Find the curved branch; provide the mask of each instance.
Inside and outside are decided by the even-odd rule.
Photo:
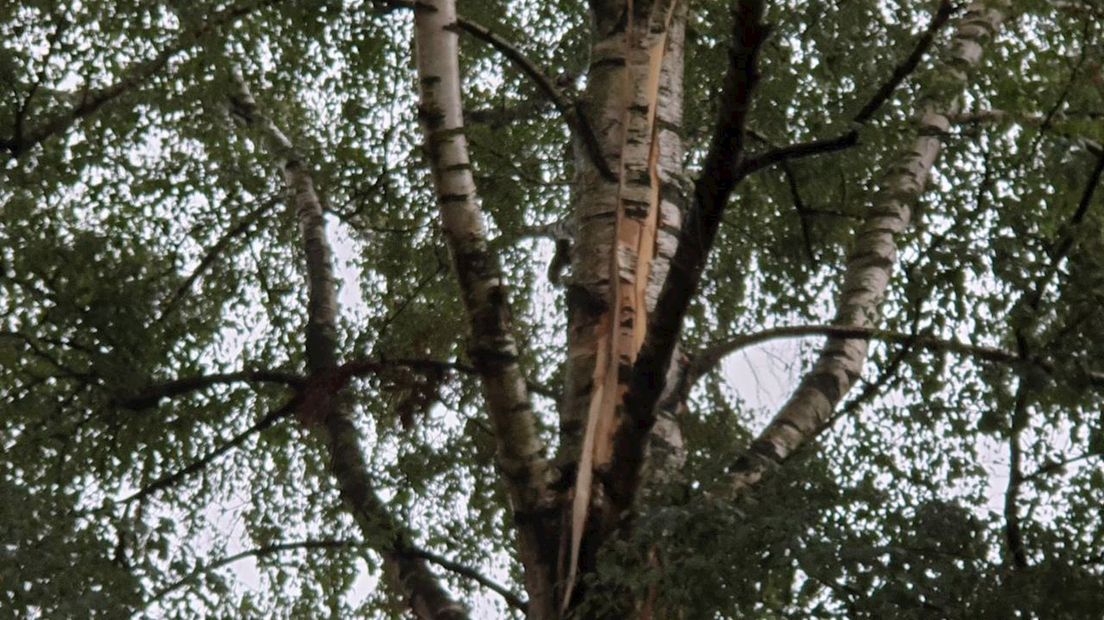
[[[869,328],[878,320],[879,306],[885,296],[897,259],[896,237],[909,227],[914,203],[923,192],[929,175],[942,149],[942,141],[949,124],[946,116],[957,112],[959,95],[968,83],[968,70],[980,62],[984,44],[992,40],[1004,17],[997,1],[991,5],[980,1],[971,4],[958,26],[937,77],[918,103],[915,138],[886,169],[865,221],[856,233],[856,238],[848,259],[837,303],[837,324],[846,327]],[[859,378],[868,353],[869,337],[829,336],[813,368],[802,379],[790,398],[731,469],[731,492],[737,494],[756,484],[772,466],[782,462],[830,422],[835,408]]]
[[[163,303],[157,321],[158,323],[171,313],[175,307],[184,297],[195,282],[215,261],[236,237],[246,234],[253,225],[279,202],[278,196],[261,203],[248,213],[234,226],[218,239],[216,243],[206,252],[197,265],[185,279]]]
[[[146,607],[163,599],[170,594],[185,587],[204,574],[210,573],[247,558],[259,558],[288,551],[305,550],[350,550],[371,549],[374,545],[360,541],[334,540],[322,539],[270,544],[242,551],[197,568],[157,592],[145,602]],[[411,549],[408,554],[425,560],[458,575],[469,578],[499,595],[512,607],[523,611],[527,608],[526,602],[505,587],[490,579],[475,569],[426,550]]]
[[[572,132],[581,138],[589,157],[596,168],[607,181],[615,181],[616,177],[602,153],[598,139],[586,116],[580,113],[579,108],[558,88],[554,82],[514,45],[486,27],[458,15],[456,24],[459,29],[490,45],[517,66],[519,70],[533,81],[541,92],[552,102]]]
[[[938,31],[945,25],[957,8],[950,0],[942,0],[929,25],[917,40],[912,52],[894,68],[888,80],[881,85],[852,119],[853,128],[839,136],[798,143],[774,149],[748,159],[741,164],[741,174],[747,175],[780,162],[840,151],[856,145],[859,140],[859,126],[864,125],[872,119],[905,79],[914,72],[932,44]]]
[[[694,356],[691,366],[691,372],[694,379],[710,371],[725,357],[742,349],[776,339],[822,336],[843,339],[867,339],[905,345],[936,351],[954,353],[991,362],[1011,364],[1032,363],[1049,372],[1054,369],[1054,365],[1048,362],[1024,358],[1016,353],[1003,349],[978,345],[926,335],[890,331],[864,326],[830,325],[799,325],[776,327],[738,336],[725,341],[704,347]],[[1104,384],[1104,373],[1094,372],[1089,375],[1092,382]]]
[[[557,86],[553,80],[530,59],[514,44],[485,26],[459,15],[454,15],[454,22],[445,28],[464,32],[488,44],[512,63],[527,77],[532,80],[543,95],[552,103],[563,118],[569,129],[576,135],[580,137],[592,162],[606,180],[615,182],[616,176],[603,155],[596,135],[585,115],[580,112],[576,104]],[[390,10],[401,8],[412,9],[418,12],[432,12],[438,10],[433,3],[415,0],[376,0],[378,4]]]

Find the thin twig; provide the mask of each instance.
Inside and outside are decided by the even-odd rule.
[[[234,22],[253,11],[275,2],[277,0],[262,0],[222,11],[203,20],[198,28],[179,33],[172,42],[152,58],[135,63],[124,70],[119,80],[113,84],[96,90],[87,90],[81,94],[76,105],[69,109],[57,112],[30,130],[20,130],[17,135],[7,139],[0,139],[0,150],[8,151],[11,158],[16,159],[47,138],[65,131],[76,122],[95,113],[99,109],[142,84],[166,66],[172,58],[200,42],[209,33]]]
[[[217,241],[204,255],[198,264],[185,279],[164,302],[156,322],[160,322],[172,312],[177,305],[189,291],[195,282],[215,261],[229,245],[233,239],[248,232],[251,227],[264,215],[280,202],[279,197],[273,197],[259,205],[246,214],[240,221],[223,235]]]
[[[200,458],[179,470],[164,476],[147,485],[119,502],[123,504],[129,504],[144,499],[159,491],[175,485],[191,475],[200,472],[213,462],[228,452],[240,446],[251,437],[271,427],[283,419],[291,415],[297,408],[300,398],[294,398],[283,406],[270,412],[255,423]]]
[[[504,586],[492,580],[473,568],[453,561],[427,550],[416,549],[408,551],[409,554],[427,561],[456,574],[469,578],[500,595],[508,605],[524,612],[528,606],[527,602]]]
[[[589,157],[602,176],[609,181],[616,181],[616,176],[603,155],[597,137],[584,114],[582,114],[576,102],[569,99],[548,75],[542,70],[515,45],[485,26],[462,16],[458,16],[454,27],[457,31],[466,33],[488,44],[509,60],[525,75],[532,80],[541,92],[552,102],[574,135],[581,139]],[[416,10],[433,10],[433,8],[415,0],[378,0],[377,4],[387,9],[405,8]]]
[[[747,175],[777,163],[789,160],[836,152],[855,146],[859,140],[859,126],[864,125],[874,118],[878,112],[905,79],[914,72],[932,44],[938,31],[945,25],[957,8],[950,0],[942,0],[929,25],[917,40],[912,52],[894,68],[888,80],[881,85],[852,119],[853,128],[836,137],[803,142],[781,147],[747,159],[740,164],[741,174]]]
[[[693,359],[691,373],[695,378],[711,370],[721,359],[741,349],[775,339],[817,336],[854,339],[868,339],[907,345],[933,350],[960,354],[990,362],[1012,364],[1029,364],[1048,372],[1053,372],[1056,366],[1049,361],[1023,357],[1014,352],[1003,349],[978,345],[926,335],[911,334],[866,327],[830,325],[800,325],[776,327],[734,337],[725,341],[704,347]],[[1087,372],[1086,378],[1095,386],[1104,387],[1104,372]]]

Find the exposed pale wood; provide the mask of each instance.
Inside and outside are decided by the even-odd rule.
[[[578,572],[581,550],[593,501],[600,500],[601,490],[595,491],[595,471],[607,467],[612,456],[612,440],[619,423],[619,410],[628,375],[624,370],[631,367],[646,333],[648,300],[660,213],[661,174],[659,168],[662,147],[656,119],[660,102],[661,78],[664,74],[669,49],[674,48],[681,61],[681,30],[672,25],[681,1],[663,0],[653,3],[641,23],[631,18],[623,34],[616,33],[602,45],[614,49],[624,63],[616,98],[610,98],[605,109],[619,116],[617,149],[619,165],[617,185],[613,194],[612,230],[604,245],[609,263],[607,296],[604,310],[597,318],[591,391],[572,501],[570,543],[562,606],[568,609]],[[672,46],[670,35],[674,29],[678,37]]]

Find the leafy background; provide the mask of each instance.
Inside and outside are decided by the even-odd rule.
[[[287,389],[270,384],[224,384],[135,410],[124,402],[144,387],[175,378],[244,368],[301,369],[305,294],[296,225],[272,162],[235,131],[224,113],[228,67],[240,62],[262,106],[306,154],[324,199],[342,277],[343,355],[462,360],[464,324],[419,145],[410,15],[360,2],[264,2],[227,27],[213,29],[141,85],[22,156],[0,161],[0,605],[18,616],[396,616],[403,606],[378,587],[379,565],[341,509],[318,444],[291,420],[277,425],[178,483],[128,502],[135,493],[200,458],[286,401]],[[1071,226],[1104,141],[1100,5],[1023,1],[987,56],[964,101],[968,111],[1003,110],[1005,120],[955,124],[883,307],[885,328],[1017,349],[1056,363],[1049,374],[896,345],[876,345],[865,379],[836,424],[743,505],[714,501],[708,491],[786,395],[787,385],[814,356],[816,341],[770,346],[730,359],[695,390],[684,426],[690,459],[677,479],[650,494],[636,536],[607,550],[598,580],[642,589],[660,583],[661,603],[690,617],[1095,617],[1104,613],[1104,560],[1101,396],[1084,378],[1104,357],[1104,241],[1099,192],[1081,223]],[[928,58],[851,150],[762,171],[743,184],[730,207],[684,341],[692,347],[773,325],[826,322],[844,254],[883,165],[901,147],[919,88],[933,77]],[[418,544],[520,588],[505,505],[492,468],[493,444],[473,379],[453,373],[417,403],[410,376],[378,376],[353,386],[374,477],[393,510],[418,532]],[[525,367],[535,382],[555,387],[563,354],[563,293],[544,277],[552,245],[525,232],[569,215],[570,146],[565,128],[531,83],[488,48],[464,38],[462,60],[477,185],[510,283]],[[906,53],[931,16],[929,3],[851,1],[835,3],[775,2],[751,128],[775,144],[835,135]],[[109,85],[225,5],[91,1],[66,4],[30,1],[0,4],[0,136],[9,138],[68,111],[83,88]],[[589,20],[582,3],[470,0],[459,10],[510,39],[550,75],[579,87],[586,68]],[[694,4],[688,30],[685,128],[690,166],[701,159],[714,112],[728,32],[728,3]],[[1003,505],[1010,438],[1019,436],[1024,450],[1020,504],[1030,569],[1010,571],[1005,556]],[[351,543],[267,554],[207,572],[201,567],[243,550],[304,539]],[[445,576],[483,618],[512,612],[469,580]],[[555,402],[537,399],[547,441],[555,444]],[[1027,413],[1013,425],[1013,402],[1022,382]],[[1072,248],[1041,286],[1065,238]],[[640,561],[659,544],[659,569]]]

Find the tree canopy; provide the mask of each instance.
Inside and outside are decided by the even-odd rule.
[[[1104,614],[1104,188],[1104,6],[1092,0],[943,3],[887,0],[648,2],[464,0],[451,19],[451,2],[234,0],[203,2],[0,2],[0,607],[22,617],[402,617],[547,617],[550,600],[569,617],[774,618],[1086,618]],[[602,406],[600,382],[601,340],[587,352],[598,360],[573,371],[591,317],[619,334],[627,286],[635,285],[638,326],[611,338],[609,384],[619,394],[608,464],[580,413]],[[640,254],[599,253],[587,200],[605,186],[619,191],[615,231],[623,231],[635,181],[654,191]],[[608,70],[657,87],[640,112],[629,97],[623,130],[601,113]],[[651,81],[636,77],[632,50],[613,63],[603,46],[627,28],[630,45],[662,32]],[[612,311],[586,284],[591,263],[615,280]],[[634,175],[634,113],[649,121],[642,176]],[[457,39],[462,115],[451,113],[450,53]],[[786,377],[784,393],[758,396],[770,371]],[[605,140],[623,131],[616,157]]]

